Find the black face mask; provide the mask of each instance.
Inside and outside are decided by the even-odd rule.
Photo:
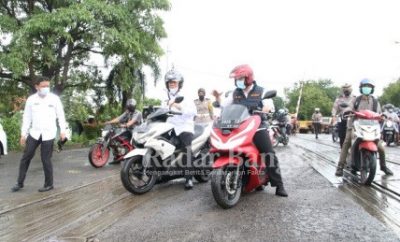
[[[129,107],[126,109],[130,112],[135,112],[135,108],[137,107]]]
[[[205,99],[205,96],[201,95],[199,95],[199,100],[202,101]]]
[[[351,93],[351,92],[346,90],[346,91],[343,92],[346,97],[348,97]]]

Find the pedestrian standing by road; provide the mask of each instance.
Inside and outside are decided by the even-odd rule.
[[[318,134],[320,133],[322,121],[322,115],[319,108],[315,108],[315,112],[313,113],[312,118],[311,117],[313,123],[315,135],[315,138],[318,139]]]
[[[344,140],[346,135],[347,123],[347,118],[343,115],[346,109],[342,107],[339,105],[344,103],[348,105],[348,107],[353,107],[356,97],[355,95],[352,95],[352,87],[351,85],[346,83],[341,88],[342,90],[342,94],[338,97],[336,99],[332,108],[332,115],[333,121],[331,122],[335,123],[335,118],[336,120],[339,116],[340,117],[338,121],[338,130],[340,142],[340,147],[342,148]]]
[[[213,106],[211,100],[207,98],[205,98],[205,90],[204,88],[200,88],[199,90],[198,88],[198,96],[199,98],[194,100],[195,105],[197,110],[197,113],[195,117],[195,123],[198,124],[203,125],[207,125],[211,122],[212,122],[214,117],[213,110]]]
[[[51,159],[53,151],[53,145],[57,130],[56,121],[57,119],[60,129],[60,139],[63,140],[66,138],[66,124],[63,106],[59,97],[56,95],[50,92],[50,79],[46,77],[36,77],[35,86],[37,92],[29,97],[26,102],[22,122],[20,144],[25,147],[21,162],[20,160],[19,173],[17,183],[11,190],[14,192],[18,191],[24,186],[24,182],[28,168],[38,146],[41,145],[41,158],[45,177],[44,186],[38,190],[40,192],[44,192],[53,189],[53,169]]]

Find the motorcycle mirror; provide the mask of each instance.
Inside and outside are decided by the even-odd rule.
[[[184,99],[184,97],[182,96],[178,96],[180,97],[176,97],[174,102],[177,103],[181,103]]]
[[[269,91],[268,91],[264,94],[263,99],[268,99],[272,98],[276,96],[277,92],[276,90],[271,90]]]

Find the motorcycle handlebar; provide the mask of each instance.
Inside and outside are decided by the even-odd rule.
[[[180,112],[170,111],[169,114],[174,115],[182,115],[182,113]]]

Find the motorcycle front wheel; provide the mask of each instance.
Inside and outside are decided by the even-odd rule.
[[[360,153],[361,161],[360,174],[361,176],[360,180],[362,184],[367,185],[371,185],[374,179],[376,171],[376,154],[377,153],[366,150],[361,150]]]
[[[102,167],[108,162],[110,154],[110,151],[108,147],[107,146],[103,152],[103,144],[101,143],[96,143],[90,148],[88,156],[89,161],[92,166],[96,168],[100,168]]]
[[[152,189],[156,182],[157,176],[154,169],[147,168],[145,171],[142,162],[143,156],[135,156],[125,160],[123,166],[120,173],[120,177],[123,185],[125,189],[134,194],[138,194],[138,195],[146,193]]]
[[[216,201],[218,205],[225,209],[233,207],[237,204],[240,198],[242,190],[242,181],[240,171],[237,167],[224,167],[226,168],[218,169],[214,170],[211,175],[211,185],[213,196]]]

